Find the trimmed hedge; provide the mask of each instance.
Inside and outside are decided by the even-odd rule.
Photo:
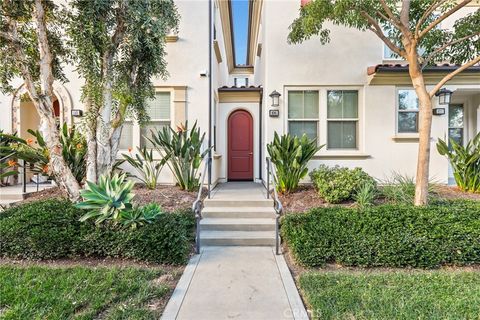
[[[194,216],[190,212],[168,213],[160,215],[154,223],[143,226],[135,230],[126,230],[105,226],[97,226],[90,222],[79,222],[79,218],[83,215],[83,211],[74,207],[71,203],[65,200],[47,200],[27,204],[9,209],[0,214],[0,256],[6,257],[28,259],[53,259],[88,256],[124,258],[159,263],[186,263],[191,247],[194,224]]]
[[[435,268],[444,265],[467,265],[480,263],[480,202],[467,201],[442,202],[425,207],[385,205],[370,208],[361,212],[354,209],[337,207],[312,209],[309,213],[287,215],[282,220],[281,232],[296,259],[303,265],[313,267],[335,262],[346,266]]]

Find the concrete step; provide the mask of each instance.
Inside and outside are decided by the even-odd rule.
[[[275,218],[275,210],[271,207],[204,207],[202,211],[202,217],[207,218],[269,218]]]
[[[201,240],[201,245],[206,246],[275,246],[275,231],[203,231],[200,238]]]
[[[220,231],[275,231],[275,219],[255,218],[248,219],[248,218],[239,219],[217,218],[205,218],[200,221],[200,230],[205,231],[211,230]]]
[[[266,199],[244,200],[236,200],[214,199],[206,199],[204,202],[204,207],[273,207],[274,204],[272,199]]]

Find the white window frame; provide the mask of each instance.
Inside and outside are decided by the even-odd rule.
[[[400,110],[399,107],[399,91],[402,90],[410,90],[414,91],[416,90],[411,87],[396,87],[395,92],[395,134],[399,136],[418,136],[419,132],[419,127],[418,129],[419,121],[419,106],[416,111],[412,109],[404,110]],[[415,132],[399,132],[399,113],[401,112],[417,112],[417,131]]]
[[[350,90],[344,89],[335,89],[333,90],[328,90],[326,91],[327,95],[327,102],[326,100],[327,106],[326,114],[327,120],[326,118],[327,135],[326,133],[327,140],[326,145],[325,147],[329,150],[358,150],[359,146],[359,132],[360,112],[359,108],[360,100],[359,102],[360,96],[359,90],[354,89]],[[357,117],[355,118],[328,118],[328,92],[331,91],[356,91],[357,93]],[[356,124],[356,135],[355,148],[329,148],[328,145],[328,126],[329,122],[355,122]]]
[[[319,116],[317,124],[317,139],[318,145],[325,145],[321,150],[317,152],[316,156],[336,157],[361,156],[359,157],[368,156],[364,154],[365,138],[364,128],[365,110],[365,85],[340,85],[338,86],[285,86],[283,96],[287,98],[284,99],[284,132],[288,134],[288,124],[289,120],[288,115],[288,91],[304,91],[315,90],[319,91]],[[357,138],[357,149],[344,149],[327,149],[328,130],[327,125],[327,91],[332,91],[334,90],[346,90],[344,91],[355,90],[358,92],[358,107]],[[301,121],[310,121],[307,119],[302,119]]]
[[[134,120],[130,118],[126,118],[124,122],[133,122],[132,135],[132,152],[136,151],[137,147],[141,147],[141,138],[142,140],[141,131],[141,126]],[[155,94],[161,92],[170,92],[170,119],[149,119],[152,121],[170,121],[170,127],[173,128],[173,119],[175,119],[174,96],[174,88],[155,88]],[[119,149],[118,156],[119,154],[121,158],[121,154],[129,151],[126,149]]]
[[[320,120],[320,109],[318,113],[318,118],[310,118],[294,119],[290,119],[288,114],[289,108],[288,102],[289,100],[289,92],[292,91],[304,91],[302,92],[309,91],[318,91],[318,95],[320,100],[320,90],[316,89],[311,90],[307,88],[303,88],[301,89],[289,89],[287,92],[285,102],[286,100],[286,117],[287,119],[286,132],[288,132],[289,124],[291,122],[315,122],[316,124],[317,138],[317,145],[319,140],[318,136],[320,134],[319,130],[320,128],[319,124]]]

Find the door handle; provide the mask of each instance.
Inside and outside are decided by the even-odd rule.
[[[253,155],[253,152],[250,152],[249,155]]]

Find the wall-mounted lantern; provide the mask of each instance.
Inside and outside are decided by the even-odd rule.
[[[272,101],[272,106],[274,107],[278,107],[279,105],[279,98],[281,95],[280,93],[275,90],[269,95],[271,97]]]
[[[446,105],[450,104],[451,101],[452,91],[448,90],[449,89],[442,88],[435,94],[439,99],[439,104],[442,105]]]

